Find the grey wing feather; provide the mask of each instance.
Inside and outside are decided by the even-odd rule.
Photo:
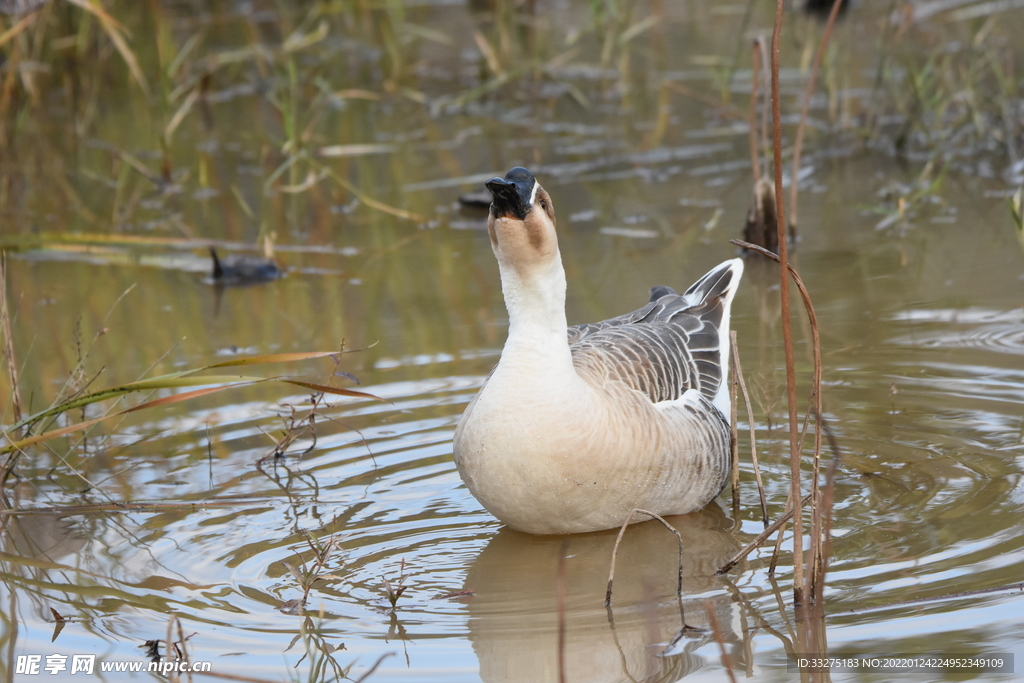
[[[568,342],[573,344],[592,334],[617,326],[658,319],[659,314],[664,312],[665,305],[668,301],[667,297],[674,296],[679,296],[672,288],[665,286],[654,286],[649,291],[649,301],[647,305],[635,311],[620,316],[596,323],[587,323],[568,328]],[[664,303],[660,301],[666,299]]]
[[[723,380],[721,355],[724,350],[720,333],[727,297],[737,283],[733,271],[724,264],[710,272],[681,295],[667,287],[652,287],[648,304],[631,313],[598,323],[581,325],[569,329],[568,336],[574,364],[580,374],[602,379],[621,381],[646,395],[654,402],[678,399],[687,389],[696,389],[710,401],[714,399]]]

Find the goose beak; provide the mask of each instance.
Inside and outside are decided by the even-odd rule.
[[[531,208],[536,191],[536,179],[527,169],[520,167],[515,167],[506,174],[505,178],[495,177],[485,183],[493,198],[492,207],[495,219],[511,216],[523,221]]]

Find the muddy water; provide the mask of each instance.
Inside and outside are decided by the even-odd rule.
[[[270,458],[290,416],[309,412],[308,394],[263,384],[138,414],[22,455],[4,493],[15,514],[3,517],[1,671],[11,681],[18,655],[95,654],[101,661],[144,661],[143,641],[166,638],[168,616],[180,618],[191,660],[210,661],[215,672],[272,679],[332,677],[325,650],[355,678],[386,654],[371,681],[557,681],[558,556],[564,552],[567,680],[723,680],[709,614],[718,622],[738,677],[782,681],[793,632],[791,556],[785,547],[774,579],[764,549],[721,578],[713,570],[760,530],[751,466],[744,460],[741,515],[734,520],[726,502],[677,521],[685,544],[683,615],[675,598],[677,546],[657,524],[639,524],[625,537],[611,613],[602,607],[614,532],[559,538],[530,537],[502,528],[463,488],[451,460],[451,436],[458,418],[498,356],[508,325],[481,212],[458,206],[457,196],[516,163],[532,167],[554,198],[568,281],[570,322],[602,319],[641,305],[651,284],[682,287],[734,252],[752,186],[745,128],[724,110],[657,87],[662,78],[716,98],[743,25],[744,6],[699,7],[684,2],[603,63],[586,6],[562,5],[532,29],[495,25],[487,13],[451,4],[409,8],[398,69],[383,45],[384,10],[364,37],[356,17],[329,15],[330,34],[293,63],[300,85],[290,91],[285,57],[216,72],[205,112],[193,110],[172,138],[172,185],[153,184],[116,151],[127,151],[145,168],[160,168],[160,132],[179,106],[143,106],[133,88],[104,99],[79,138],[56,90],[50,107],[20,122],[17,155],[7,156],[4,239],[14,247],[7,269],[22,401],[36,410],[52,401],[70,376],[95,388],[252,354],[349,348],[337,368],[325,359],[269,370],[352,387],[348,373],[385,402],[331,397],[281,459]],[[957,595],[1019,584],[1024,556],[1024,255],[1014,238],[1006,203],[1013,160],[984,149],[961,156],[933,195],[910,200],[925,162],[861,146],[855,132],[815,133],[805,156],[796,264],[811,292],[822,328],[826,412],[840,449],[825,635],[834,653],[1013,653],[1024,668],[1020,590]],[[772,515],[780,514],[788,490],[776,271],[752,261],[733,310]],[[245,45],[246,35],[281,44],[280,5],[230,7],[196,17],[184,3],[169,3],[163,20],[180,47],[197,30],[211,53]],[[871,38],[883,9],[855,6],[838,34],[839,105],[816,102],[817,128],[863,114],[876,63],[855,46]],[[199,238],[248,254],[261,227],[276,233],[286,277],[268,284],[218,290],[203,279],[209,264]],[[494,40],[498,60],[554,60],[579,28],[579,51],[491,95],[460,104],[456,98],[487,81],[475,28]],[[322,166],[287,161],[284,92],[309,133],[303,144]],[[910,33],[906,50],[973,35],[963,22],[934,23]],[[794,18],[785,88],[798,92],[800,48],[819,28]],[[726,92],[744,110],[750,70],[737,72]],[[805,328],[798,328],[798,363],[805,387],[811,365]],[[136,243],[70,240],[68,232],[141,237]],[[364,199],[319,173],[324,167],[347,179]],[[391,609],[383,581],[406,589]],[[336,544],[319,565],[311,542]],[[53,642],[53,608],[69,621]],[[764,30],[770,19],[755,12],[747,28]],[[747,421],[740,419],[741,453],[747,450]],[[157,59],[139,46],[144,67]],[[295,606],[309,588],[305,614]]]

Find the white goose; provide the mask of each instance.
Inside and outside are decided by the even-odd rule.
[[[498,363],[462,416],[454,436],[454,459],[462,478],[483,507],[513,529],[536,534],[576,533],[618,527],[635,507],[666,515],[687,513],[704,507],[723,490],[730,468],[729,394],[727,390],[730,307],[744,267],[738,258],[717,266],[681,295],[666,287],[651,288],[649,303],[637,311],[598,323],[567,327],[565,311],[566,278],[559,253],[552,200],[528,170],[516,166],[504,177],[486,182],[493,196],[488,223],[491,246],[498,260],[504,298],[509,315],[509,334]]]

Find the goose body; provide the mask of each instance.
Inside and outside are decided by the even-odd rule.
[[[486,184],[494,196],[488,224],[492,247],[497,258],[509,320],[509,334],[499,362],[461,418],[454,437],[454,459],[463,481],[486,509],[511,528],[535,534],[576,533],[618,527],[635,507],[665,515],[687,513],[704,507],[723,490],[730,470],[729,396],[727,389],[730,306],[743,270],[742,260],[734,259],[717,266],[681,295],[666,287],[652,287],[647,305],[631,313],[598,323],[568,327],[565,312],[566,279],[558,248],[552,200],[528,170],[518,167]]]

